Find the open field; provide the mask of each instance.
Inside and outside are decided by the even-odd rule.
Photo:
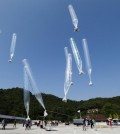
[[[50,128],[53,130],[49,131],[44,130],[46,129],[40,129],[42,128],[38,127],[35,125],[32,126],[31,130],[25,130],[25,127],[22,126],[22,124],[17,124],[16,129],[15,127],[14,129],[12,124],[8,124],[6,128],[6,130],[2,130],[0,125],[0,134],[119,134],[120,132],[120,126],[113,126],[113,128],[112,129],[108,127],[104,128],[102,128],[98,127],[97,130],[93,129],[92,130],[89,126],[86,131],[83,131],[82,126],[78,126],[78,127],[73,125],[69,125],[65,126],[64,124],[59,124],[61,125]]]

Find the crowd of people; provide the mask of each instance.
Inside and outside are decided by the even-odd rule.
[[[89,120],[86,118],[84,118],[83,123],[83,130],[86,131],[88,127],[89,124],[92,130],[92,128],[96,128],[94,129],[97,130],[96,120],[95,119],[91,119]],[[113,123],[112,119],[110,119],[106,121],[107,125],[110,126],[111,129],[113,125]]]
[[[96,123],[95,119],[91,119],[89,120],[86,118],[84,118],[83,123],[83,131],[86,131],[89,124],[92,130],[93,127],[94,128],[96,128]]]
[[[96,131],[97,130],[96,121],[95,119],[90,119],[84,118],[83,121],[83,131],[86,131],[89,125],[90,126],[92,130],[93,127]],[[46,129],[47,124],[50,124],[50,126],[58,126],[58,121],[52,121],[48,123],[46,120],[39,120],[35,122],[34,122],[36,126],[44,129],[45,127]],[[27,118],[27,119],[23,121],[23,127],[25,127],[25,130],[30,130],[32,125],[32,120],[29,118]],[[6,130],[5,129],[7,125],[7,120],[3,119],[1,123],[2,127],[2,130]],[[112,125],[112,120],[108,120],[106,121],[107,125],[109,125],[111,129],[112,127],[113,123]],[[16,128],[16,120],[14,120],[13,124],[13,128]]]
[[[32,123],[33,122],[29,119],[27,119],[23,121],[23,128],[25,125],[25,130],[27,130],[31,129]]]

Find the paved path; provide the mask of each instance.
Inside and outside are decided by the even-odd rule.
[[[111,129],[112,128],[98,128],[97,131],[94,129],[89,128],[85,131],[83,131],[82,126],[77,126],[79,127],[72,125],[67,125],[69,126],[62,125],[57,126],[59,127],[54,127],[53,126],[52,131],[46,131],[45,129],[41,129],[38,127],[34,125],[32,126],[31,130],[25,130],[25,128],[21,126],[23,125],[21,124],[18,125],[18,123],[16,128],[13,128],[13,125],[8,124],[6,128],[6,130],[2,130],[0,125],[0,134],[120,134],[120,126],[116,126]]]

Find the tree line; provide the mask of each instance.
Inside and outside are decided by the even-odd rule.
[[[77,112],[79,109],[83,118],[87,116],[88,117],[96,117],[96,119],[103,116],[106,118],[110,117],[115,118],[120,118],[120,96],[118,96],[110,98],[95,98],[87,100],[82,100],[78,101],[72,100],[68,100],[66,104],[64,101],[63,103],[62,98],[60,98],[51,94],[48,94],[42,93],[43,100],[46,107],[47,113],[48,111],[48,116],[45,118],[48,120],[53,120],[70,121],[74,119],[75,118],[80,118],[80,113]],[[26,112],[24,106],[23,93],[23,89],[18,87],[14,88],[8,89],[0,89],[0,114],[15,116],[26,117]],[[42,107],[33,95],[30,92],[30,112],[29,114],[31,119],[43,119],[43,116],[44,110]]]

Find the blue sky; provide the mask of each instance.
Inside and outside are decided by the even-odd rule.
[[[43,92],[48,94],[52,94],[62,98],[64,95],[63,89],[64,83],[65,68],[66,64],[64,51],[64,47],[67,46],[70,53],[72,52],[70,47],[69,38],[73,37],[75,40],[81,55],[83,62],[83,69],[86,75],[79,76],[77,68],[73,58],[73,79],[74,85],[70,89],[68,93],[68,99],[77,100],[84,100],[97,97],[105,97],[120,96],[120,59],[119,61],[120,53],[120,0],[0,0],[0,30],[2,31],[0,34],[0,59],[1,63],[0,68],[0,73],[1,77],[0,82],[0,88],[23,87],[23,66],[22,61],[25,57],[28,61],[31,67],[34,77],[39,89]],[[89,82],[83,53],[82,42],[82,38],[86,38],[88,43],[93,71],[92,78],[94,85],[90,87],[88,84]],[[79,22],[79,32],[75,33],[68,9],[68,4],[72,4],[76,12]],[[8,63],[12,35],[14,32],[17,33],[17,40],[14,58],[12,64]]]

